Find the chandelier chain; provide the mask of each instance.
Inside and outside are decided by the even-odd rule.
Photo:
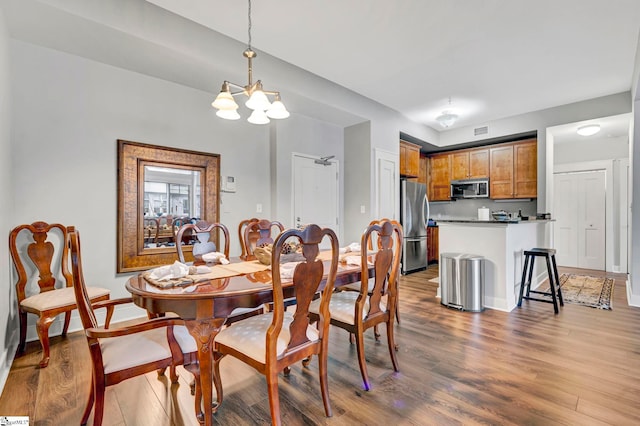
[[[252,22],[251,19],[251,0],[248,0],[248,50],[252,50],[251,47],[252,40],[251,35]]]

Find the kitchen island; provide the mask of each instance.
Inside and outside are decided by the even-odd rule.
[[[483,221],[471,219],[449,220],[438,219],[440,253],[460,253],[478,255],[485,257],[484,303],[484,307],[509,312],[516,307],[523,265],[523,251],[536,247],[552,247],[552,220],[535,220]],[[546,266],[536,263],[536,270],[532,282],[532,288],[546,278]],[[440,282],[442,283],[444,270],[440,269]],[[437,294],[440,295],[440,287]]]

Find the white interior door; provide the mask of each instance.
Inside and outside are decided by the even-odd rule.
[[[297,227],[312,223],[316,224],[321,227],[325,227],[333,229],[335,233],[339,235],[338,170],[338,164],[336,160],[323,162],[316,158],[294,155],[292,179],[293,189],[293,224]]]
[[[554,214],[555,218],[554,230],[555,246],[557,250],[556,257],[558,264],[565,266],[572,266],[577,267],[578,263],[578,246],[577,241],[578,237],[577,222],[577,211],[578,201],[577,180],[574,174],[563,174],[554,174],[554,206],[555,210]]]
[[[605,194],[606,188],[605,175],[605,171],[594,171],[587,173],[582,173],[578,174],[579,213],[578,226],[578,268],[605,270]]]
[[[376,218],[380,218],[397,219],[398,193],[399,184],[398,182],[397,163],[398,159],[397,155],[380,150],[376,150],[376,194]]]
[[[584,172],[554,174],[555,238],[558,264],[563,266],[590,269],[605,270],[605,255],[606,251],[605,238],[606,179],[604,170]]]

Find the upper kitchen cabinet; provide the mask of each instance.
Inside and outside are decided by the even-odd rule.
[[[420,166],[420,146],[401,140],[400,141],[400,175],[404,177],[416,178],[419,176]]]
[[[438,154],[432,156],[430,159],[430,170],[429,193],[431,201],[446,201],[450,200],[450,185],[452,165],[452,156],[449,154]]]
[[[537,198],[537,139],[531,139],[514,145],[515,168],[514,169],[514,198]]]
[[[427,156],[421,154],[419,160],[419,168],[418,179],[417,179],[419,183],[427,184],[428,180],[429,166],[429,160]]]
[[[451,179],[454,180],[478,178],[485,178],[489,177],[489,149],[485,148],[480,149],[464,150],[451,153]]]
[[[495,199],[508,199],[513,198],[513,178],[514,174],[513,145],[509,145],[490,148],[490,198]]]
[[[512,144],[500,145],[489,149],[490,157],[490,198],[495,199],[537,198],[537,139],[532,139]]]

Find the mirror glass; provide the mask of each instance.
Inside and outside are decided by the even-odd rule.
[[[186,223],[194,223],[201,218],[200,178],[201,174],[198,170],[151,166],[146,165],[144,169],[144,199],[143,203],[144,237],[144,248],[175,247],[174,237],[179,227]]]
[[[175,243],[175,230],[184,224],[200,219],[212,223],[219,221],[220,180],[220,158],[218,154],[206,153],[118,140],[118,234],[117,273],[144,270],[155,266],[171,264],[178,258]],[[186,260],[191,261],[191,253],[185,253]]]

